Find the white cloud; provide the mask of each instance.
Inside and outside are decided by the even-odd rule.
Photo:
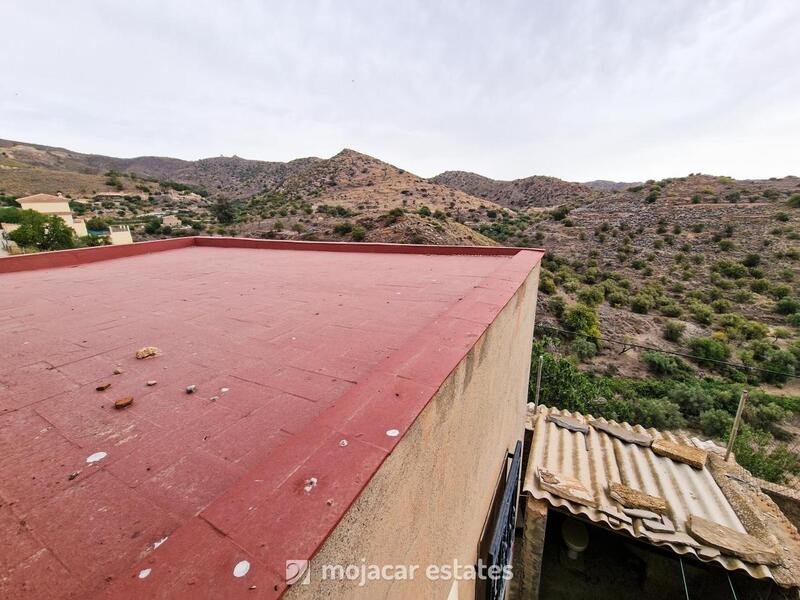
[[[791,0],[782,2],[658,0],[635,2],[578,0],[571,2],[300,2],[226,1],[48,2],[30,0],[3,6],[4,46],[8,51],[0,81],[0,137],[64,146],[83,151],[125,156],[156,154],[193,158],[229,153],[272,161],[310,155],[327,156],[349,146],[426,176],[448,169],[468,169],[501,179],[548,173],[573,180],[602,178],[624,180],[655,178],[698,171],[753,178],[798,173],[800,162],[800,68],[800,4]]]

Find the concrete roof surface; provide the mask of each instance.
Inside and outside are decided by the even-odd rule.
[[[310,559],[442,383],[524,281],[542,253],[512,249],[458,250],[393,247],[188,238],[161,242],[97,248],[0,259],[0,369],[0,574],[0,597],[251,597],[255,585],[260,597],[278,596],[283,592],[285,559]],[[158,347],[158,356],[138,361],[134,353],[144,346]],[[116,411],[114,401],[133,395],[133,405]]]
[[[540,405],[528,418],[528,427],[533,433],[523,491],[536,498],[607,528],[630,535],[645,542],[663,546],[680,555],[689,555],[705,562],[714,561],[729,570],[743,569],[753,578],[768,578],[788,587],[800,585],[800,538],[796,529],[767,496],[759,491],[755,478],[734,462],[726,463],[712,450],[713,444],[676,434],[597,418],[599,423],[617,425],[627,430],[678,443],[710,450],[706,467],[699,469],[654,453],[651,448],[624,442],[616,437],[590,426],[587,434],[571,431],[547,419],[551,416],[567,416],[587,425],[593,420],[592,416]],[[617,502],[609,495],[608,486],[613,481],[666,500],[668,516],[679,534],[687,535],[687,519],[692,514],[740,532],[752,534],[757,525],[763,528],[783,553],[783,564],[771,567],[743,561],[702,543],[695,543],[696,547],[676,542],[655,542],[639,518],[627,523],[609,513],[618,513]],[[538,468],[578,480],[599,506],[595,507],[559,496],[544,488],[536,475]],[[712,474],[712,461],[736,489],[737,501],[731,502]],[[748,515],[761,515],[758,524],[748,522]]]

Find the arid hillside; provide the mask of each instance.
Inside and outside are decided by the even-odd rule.
[[[593,189],[582,184],[564,181],[553,177],[535,176],[509,181],[494,180],[473,173],[461,171],[446,171],[431,179],[431,181],[459,190],[476,197],[488,200],[509,208],[522,209],[549,207],[580,201],[587,201],[596,196]]]
[[[213,195],[224,195],[233,199],[242,199],[280,185],[289,177],[307,168],[320,159],[302,158],[287,162],[271,162],[245,159],[238,157],[218,157],[189,161],[172,158],[147,156],[127,159],[80,153],[61,148],[4,140],[0,140],[0,190],[9,194],[22,195],[40,192],[74,194],[100,193],[114,187],[105,184],[105,173],[112,172],[135,176],[146,183],[173,182],[191,186],[197,190]],[[135,184],[126,186],[123,178],[123,190],[135,189]],[[48,182],[47,171],[52,173],[52,180]]]
[[[777,481],[800,474],[800,454],[783,443],[800,441],[800,290],[800,177],[737,181],[728,177],[698,174],[633,184],[599,181],[579,184],[540,175],[512,181],[497,181],[471,173],[451,170],[429,180],[348,148],[328,159],[307,158],[279,164],[224,156],[196,161],[151,157],[119,159],[18,142],[0,142],[0,202],[13,207],[14,197],[37,192],[64,193],[77,216],[93,220],[93,230],[106,224],[128,223],[136,240],[203,234],[299,240],[542,247],[546,252],[540,283],[538,344],[547,344],[548,402],[574,410],[670,429],[685,427],[724,440],[743,385],[759,390],[745,416],[747,428],[737,449],[744,464],[761,476]]]

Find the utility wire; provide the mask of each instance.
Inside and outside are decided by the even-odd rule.
[[[536,324],[536,328],[544,329],[566,334],[570,336],[578,336],[603,342],[608,342],[631,348],[636,348],[658,352],[696,360],[702,362],[708,362],[726,365],[738,369],[746,371],[755,371],[777,375],[789,378],[796,378],[800,379],[800,375],[777,371],[755,366],[749,366],[745,364],[703,357],[687,353],[660,349],[660,348],[638,344],[627,341],[622,341],[607,337],[596,336],[579,332],[572,331],[542,324]]]

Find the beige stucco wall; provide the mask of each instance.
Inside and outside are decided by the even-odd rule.
[[[285,598],[388,598],[429,599],[474,598],[474,581],[430,581],[424,574],[428,564],[452,564],[454,559],[463,565],[474,565],[478,559],[477,548],[499,474],[506,461],[506,455],[523,436],[539,270],[538,266],[426,407],[311,562],[309,585],[297,584],[287,590]],[[414,580],[406,581],[374,581],[361,588],[353,581],[321,581],[319,575],[323,564],[359,565],[363,564],[421,565]]]
[[[25,202],[21,198],[19,202],[22,209],[27,210],[33,210],[45,214],[57,214],[61,216],[65,213],[70,215],[71,211],[67,200],[56,202]]]
[[[88,235],[88,232],[84,221],[74,221],[72,226],[78,236],[82,237]]]
[[[110,233],[109,235],[112,245],[129,244],[133,242],[132,237],[130,232],[127,228],[123,230],[117,230],[112,226],[110,229]]]

